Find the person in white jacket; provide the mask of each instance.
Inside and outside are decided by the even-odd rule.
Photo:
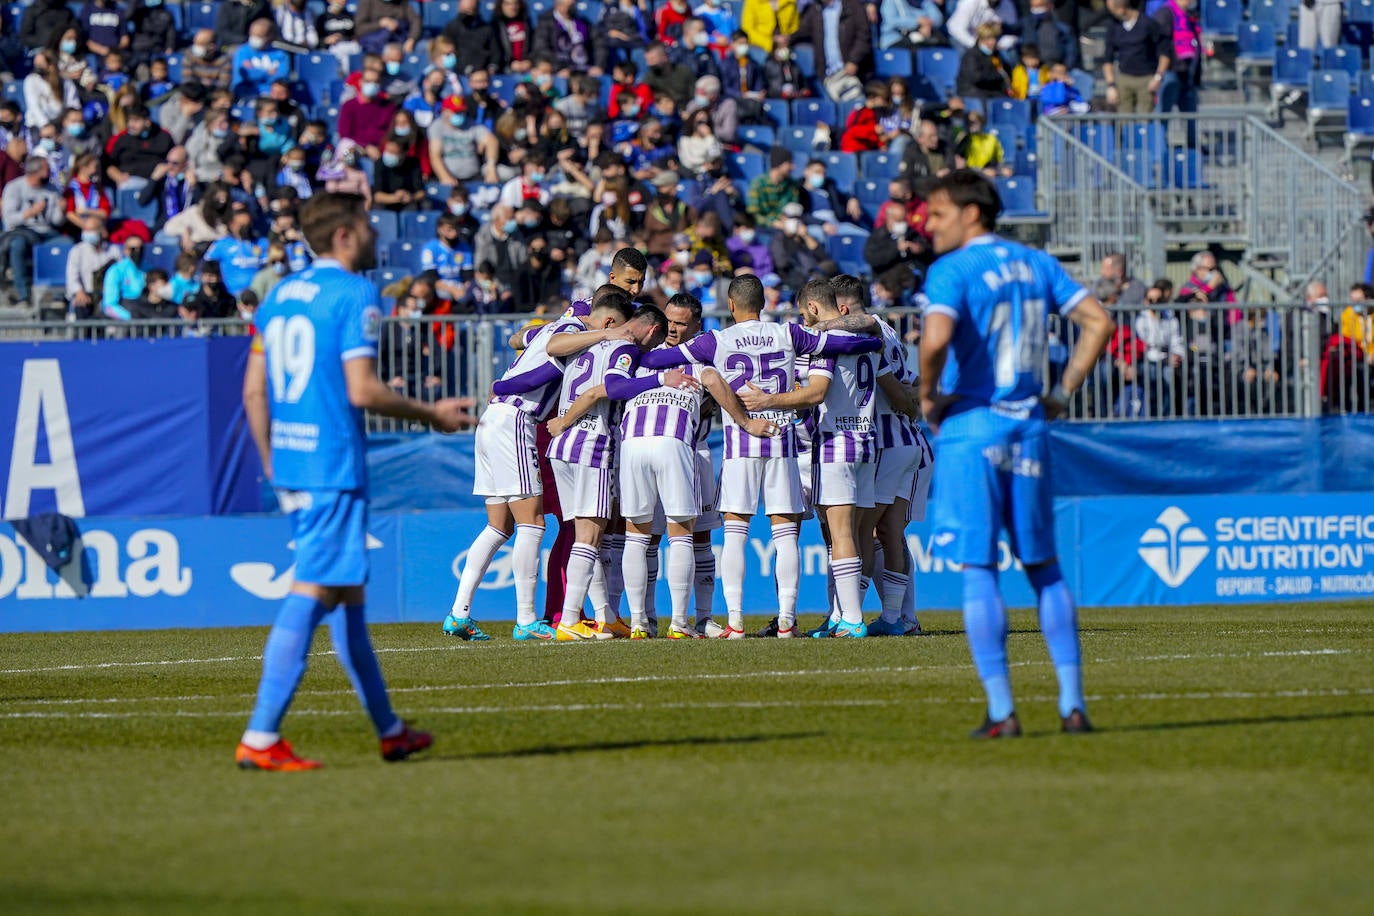
[[[35,146],[39,129],[60,117],[65,109],[71,108],[80,109],[81,105],[75,85],[60,74],[49,52],[41,51],[33,57],[33,71],[23,80],[24,111],[24,123],[30,134],[30,144]]]
[[[998,22],[1002,27],[1002,36],[998,42],[998,48],[1004,50],[1015,45],[1018,41],[1015,27],[1018,19],[1015,4],[1010,0],[958,0],[958,5],[948,19],[946,27],[953,45],[962,51],[969,51],[976,43],[975,31],[984,22]]]

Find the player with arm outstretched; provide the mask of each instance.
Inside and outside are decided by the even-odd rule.
[[[874,507],[874,484],[878,458],[875,422],[875,398],[880,378],[891,373],[880,351],[811,359],[807,386],[778,394],[767,394],[751,384],[740,396],[750,410],[818,408],[815,436],[812,447],[812,501],[829,532],[831,569],[840,618],[833,627],[821,628],[815,636],[862,637],[868,632],[862,618],[862,574],[865,555],[872,551],[872,526],[863,532],[860,519]],[[841,316],[828,281],[814,280],[802,288],[796,302],[807,326]],[[780,616],[777,633],[782,637],[787,622]]]
[[[721,478],[720,508],[725,517],[725,537],[720,574],[729,617],[727,638],[744,638],[742,600],[749,519],[761,508],[772,522],[780,622],[794,631],[800,564],[797,523],[803,508],[791,409],[750,414],[775,423],[783,432],[776,438],[760,439],[752,436],[729,417],[724,424],[725,442]],[[726,299],[735,324],[727,329],[705,333],[677,348],[646,353],[641,363],[650,369],[690,363],[713,366],[736,391],[751,380],[766,393],[779,394],[792,387],[794,357],[799,353],[844,354],[877,351],[881,346],[880,338],[812,333],[795,324],[764,323],[760,318],[764,303],[763,285],[757,277],[747,274],[731,280]]]
[[[375,240],[363,198],[356,195],[320,192],[303,205],[300,216],[304,236],[319,257],[310,267],[275,286],[255,315],[256,334],[246,370],[243,394],[246,415],[267,477],[277,489],[281,507],[291,515],[295,546],[295,579],[270,632],[263,655],[263,671],[252,716],[235,754],[241,768],[286,771],[318,768],[318,762],[297,757],[278,730],[304,672],[314,630],[327,615],[337,657],[370,715],[385,760],[398,761],[431,745],[431,735],[410,728],[394,714],[366,626],[364,585],[368,577],[367,540],[368,507],[363,410],[426,423],[448,432],[472,421],[455,398],[428,404],[402,398],[377,377],[376,362],[381,309],[377,288],[360,274],[375,265]]]
[[[998,538],[1003,526],[1037,596],[1040,623],[1059,682],[1059,711],[1064,732],[1089,732],[1082,686],[1076,610],[1056,560],[1047,421],[1059,416],[1101,354],[1115,328],[1107,312],[1048,255],[993,234],[1001,204],[993,184],[976,172],[962,169],[937,180],[929,194],[927,228],[941,257],[930,267],[925,288],[928,299],[919,351],[922,408],[938,438],[933,527],[934,547],[944,559],[962,564],[965,627],[974,662],[989,701],[986,719],[973,738],[1013,737],[1022,733],[1012,696],[1006,652],[1007,620],[997,580]],[[1047,318],[1052,314],[1066,315],[1081,332],[1059,384],[1044,395]]]
[[[512,635],[519,640],[554,640],[554,629],[535,615],[534,604],[544,527],[543,491],[535,427],[549,416],[557,402],[564,371],[564,360],[604,341],[626,339],[615,310],[593,311],[586,320],[562,318],[543,326],[494,386],[494,393],[479,423],[474,441],[475,457],[474,494],[486,498],[488,524],[469,548],[451,611],[444,623],[444,632],[466,639],[487,640],[470,616],[476,591],[497,551],[516,533],[512,559],[515,582],[517,622]]]

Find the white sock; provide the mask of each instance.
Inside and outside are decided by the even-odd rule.
[[[598,560],[593,567],[588,593],[588,597],[591,602],[596,621],[602,624],[608,623],[609,601],[607,590],[605,558],[605,553],[599,553]]]
[[[602,538],[602,561],[604,568],[608,613],[609,617],[618,617],[622,596],[625,590],[623,574],[623,553],[627,538],[626,534],[608,534]]]
[[[908,583],[904,595],[901,607],[901,619],[908,623],[916,623],[917,619],[914,606],[916,589],[914,559],[908,546],[906,551],[908,576]]]
[[[645,611],[645,594],[647,587],[647,570],[646,553],[650,539],[648,535],[630,533],[625,536],[623,550],[623,579],[625,595],[631,614],[631,627],[647,628],[647,621]]]
[[[799,525],[791,522],[772,525],[772,538],[775,550],[775,575],[779,605],[779,629],[789,629],[795,621],[800,577],[800,556],[798,540]]]
[[[512,569],[515,580],[518,626],[529,626],[535,622],[535,595],[538,579],[544,529],[543,525],[519,524],[516,528],[512,557]]]
[[[470,617],[472,604],[477,590],[495,554],[508,540],[510,536],[488,524],[469,548],[452,608],[453,615],[460,618]]]
[[[697,624],[712,616],[716,576],[716,563],[712,545],[708,542],[694,544],[695,576],[694,598]]]
[[[834,572],[836,594],[844,622],[850,624],[862,623],[862,610],[860,584],[862,561],[859,557],[832,561],[831,566]]]
[[[646,572],[647,578],[644,603],[646,617],[652,626],[657,621],[656,605],[656,589],[659,576],[660,554],[658,539],[653,538],[646,553]]]
[[[691,535],[669,537],[667,556],[668,583],[670,591],[673,623],[684,628],[688,626],[687,611],[693,584],[695,569],[695,560]]]
[[[598,549],[590,545],[578,542],[574,544],[570,552],[567,568],[567,581],[560,625],[570,627],[575,625],[582,617],[584,603],[592,577],[593,570],[598,562]]]
[[[724,547],[721,558],[719,572],[726,606],[731,626],[743,627],[742,601],[749,527],[749,523],[745,521],[726,521],[724,525]]]
[[[905,574],[885,570],[882,577],[883,583],[882,620],[889,624],[898,622],[902,616],[902,605],[906,595],[910,577]]]
[[[241,743],[254,750],[263,751],[268,749],[277,743],[280,739],[280,733],[246,730],[241,739]]]

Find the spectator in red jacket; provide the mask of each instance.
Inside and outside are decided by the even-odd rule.
[[[358,95],[342,104],[337,125],[340,138],[351,140],[363,148],[367,156],[374,160],[381,157],[381,148],[391,124],[397,106],[382,91],[382,69],[374,64],[364,66]]]
[[[888,89],[885,83],[876,80],[868,83],[865,87],[865,104],[851,113],[844,129],[840,142],[840,150],[844,152],[856,152],[875,151],[884,149],[879,125],[880,117],[890,104]]]

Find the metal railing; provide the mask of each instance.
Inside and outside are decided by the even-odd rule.
[[[224,319],[203,319],[192,322],[177,320],[130,320],[126,321],[102,319],[90,320],[42,321],[34,320],[0,320],[0,341],[19,342],[27,341],[160,339],[213,336],[242,336],[249,333],[249,323],[237,318]]]
[[[1326,278],[1343,283],[1362,276],[1367,240],[1362,229],[1362,191],[1249,113],[1218,110],[1201,115],[1091,115],[1043,118],[1037,122],[1041,190],[1050,216],[1049,247],[1057,253],[1074,256],[1086,269],[1108,251],[1124,251],[1136,276],[1154,276],[1163,265],[1166,246],[1195,250],[1218,244],[1243,249],[1242,267],[1253,282],[1250,299],[1264,293],[1277,301],[1299,296],[1307,281]]]

